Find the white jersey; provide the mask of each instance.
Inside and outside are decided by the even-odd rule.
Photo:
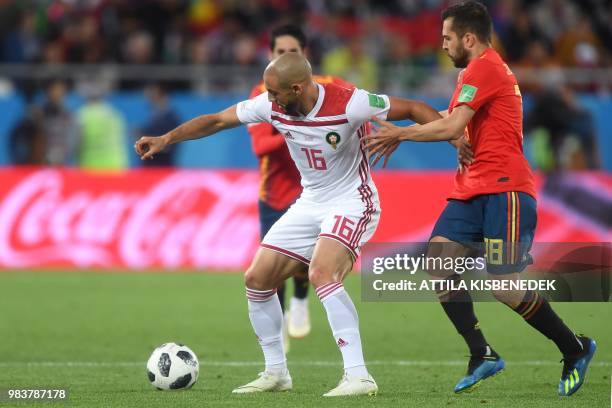
[[[369,120],[374,116],[384,120],[389,110],[389,98],[384,95],[375,95],[360,89],[348,89],[335,84],[318,85],[319,91],[318,99],[312,111],[306,116],[291,116],[285,113],[283,109],[269,101],[267,91],[252,99],[237,103],[237,114],[240,121],[245,124],[267,122],[273,125],[284,137],[291,155],[301,175],[301,183],[303,187],[302,197],[315,202],[328,202],[346,198],[363,198],[364,194],[369,195],[374,202],[378,202],[377,192],[370,175],[370,168],[361,140],[365,136]]]

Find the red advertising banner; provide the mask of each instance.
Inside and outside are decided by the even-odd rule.
[[[254,171],[200,170],[134,170],[122,173],[95,173],[72,169],[28,168],[2,168],[0,175],[0,269],[74,268],[165,269],[186,268],[208,270],[238,270],[246,268],[259,244],[259,228],[257,212],[258,174]],[[381,196],[382,212],[381,222],[373,240],[380,242],[426,241],[437,218],[445,204],[445,197],[452,187],[453,176],[452,172],[380,172],[374,176]],[[537,237],[544,241],[604,242],[610,240],[610,230],[605,221],[556,198],[544,195],[539,200],[539,221]],[[582,174],[576,184],[609,200],[612,195],[612,177],[604,173]]]

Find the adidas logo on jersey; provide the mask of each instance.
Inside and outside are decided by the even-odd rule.
[[[337,342],[338,347],[342,348],[343,347],[348,345],[349,343],[344,340],[345,339],[339,338]]]
[[[288,139],[294,139],[293,135],[288,131],[283,135]]]

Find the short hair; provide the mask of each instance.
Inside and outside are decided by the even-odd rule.
[[[270,50],[273,51],[276,43],[276,39],[281,36],[291,36],[297,40],[301,49],[305,49],[307,41],[306,36],[304,32],[299,26],[292,24],[287,24],[277,27],[271,31],[270,42]]]
[[[449,7],[441,12],[442,22],[449,18],[453,18],[452,25],[452,31],[456,32],[461,37],[468,32],[473,33],[481,42],[486,43],[491,42],[492,30],[492,20],[486,7],[481,3],[477,1],[467,1]]]

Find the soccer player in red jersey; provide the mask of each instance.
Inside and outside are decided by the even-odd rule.
[[[300,175],[291,157],[283,136],[270,123],[256,123],[248,126],[248,131],[251,137],[253,149],[259,161],[260,176],[259,203],[260,234],[262,239],[273,225],[289,208],[296,200],[302,192]],[[299,338],[305,337],[311,330],[308,308],[308,302],[307,298],[309,283],[307,276],[307,270],[305,266],[303,274],[294,276],[294,295],[291,299],[288,311],[285,305],[285,286],[278,288],[277,292],[285,317],[284,338],[286,352],[289,348],[289,341],[288,336]],[[273,29],[270,36],[270,61],[287,52],[293,52],[304,54],[307,40],[306,35],[300,27],[290,24],[286,24]],[[313,79],[320,84],[326,84],[333,83],[353,90],[353,85],[337,77],[313,75]],[[262,80],[252,89],[249,99],[253,98],[267,91]]]
[[[388,158],[399,142],[406,140],[425,142],[457,139],[466,132],[474,154],[473,160],[465,170],[457,173],[454,188],[447,205],[434,227],[427,256],[460,257],[468,255],[476,242],[484,242],[489,279],[519,280],[519,273],[532,261],[529,253],[537,221],[534,180],[522,147],[522,98],[515,76],[491,45],[492,22],[486,7],[479,2],[471,1],[449,7],[443,11],[443,48],[457,67],[462,69],[445,118],[430,123],[401,128],[375,118],[381,127],[369,140],[368,146],[376,161],[382,157]],[[532,290],[502,291],[493,291],[494,296],[524,318],[526,322],[555,343],[563,355],[564,366],[558,388],[559,395],[568,396],[577,391],[583,383],[587,368],[596,348],[596,343],[588,337],[578,336],[566,326],[543,297]],[[506,364],[485,339],[474,312],[472,298],[466,289],[437,292],[442,306],[457,330],[465,339],[471,354],[467,374],[455,387],[455,392],[471,391],[483,380],[501,371]],[[453,272],[446,279],[461,282],[460,275]],[[431,271],[439,276],[441,271]]]

